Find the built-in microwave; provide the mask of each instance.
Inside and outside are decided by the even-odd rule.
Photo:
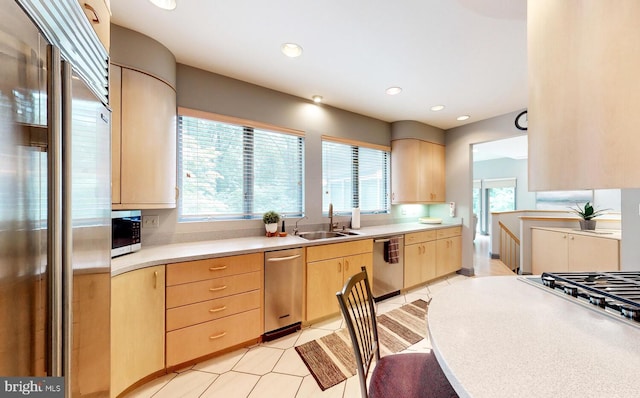
[[[112,211],[112,243],[111,258],[134,252],[141,249],[141,210],[133,210],[131,211]]]

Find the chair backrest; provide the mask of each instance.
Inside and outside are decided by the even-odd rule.
[[[377,361],[380,357],[379,351],[377,327],[374,303],[365,266],[361,272],[354,275],[346,282],[342,290],[336,293],[343,316],[349,332],[354,350],[361,390],[363,398],[367,398],[367,390],[366,381],[374,356]]]

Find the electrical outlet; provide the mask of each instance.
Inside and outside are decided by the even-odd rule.
[[[142,219],[142,227],[145,228],[158,228],[159,226],[159,216],[157,215],[150,215],[148,216],[143,216]]]

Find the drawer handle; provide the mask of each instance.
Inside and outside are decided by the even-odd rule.
[[[223,332],[217,335],[210,336],[209,339],[212,340],[218,339],[224,337],[227,333],[225,332]]]
[[[211,313],[214,313],[226,310],[227,308],[226,306],[222,306],[222,307],[215,308],[213,309],[209,309],[210,314]]]
[[[218,271],[227,269],[227,266],[225,265],[221,266],[215,267],[210,267],[209,270],[212,271]]]
[[[220,291],[226,289],[227,287],[226,285],[222,285],[224,286],[211,288],[208,290],[211,292]]]

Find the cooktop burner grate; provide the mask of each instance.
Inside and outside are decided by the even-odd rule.
[[[556,273],[543,273],[539,280],[543,285],[571,296],[582,299],[591,304],[619,314],[629,319],[640,321],[640,271],[622,271],[620,272],[578,272]]]

